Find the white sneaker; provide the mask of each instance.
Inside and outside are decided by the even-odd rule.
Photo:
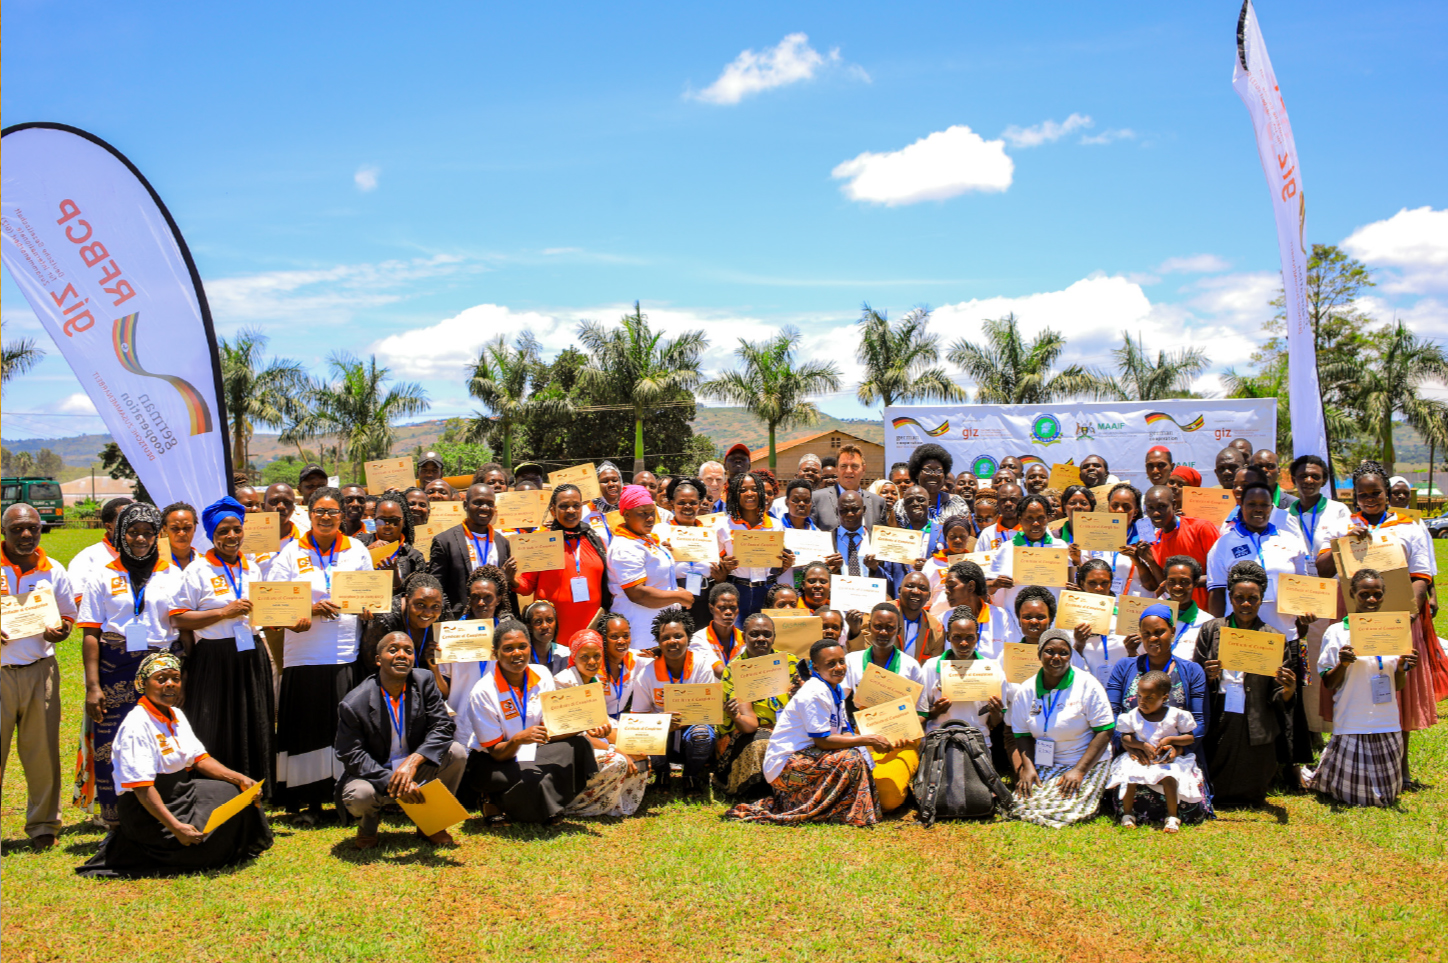
[[[1163,832],[1174,834],[1180,831],[1181,825],[1179,818],[1175,817],[1168,817],[1165,821],[1163,828]]]
[[[1133,815],[1129,813],[1121,816],[1120,825],[1124,828],[1136,828],[1137,824]]]

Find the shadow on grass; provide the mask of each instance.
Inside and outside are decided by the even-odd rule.
[[[417,865],[429,867],[455,867],[465,865],[452,856],[453,847],[439,847],[427,842],[419,837],[413,829],[406,832],[379,832],[379,846],[368,850],[355,849],[353,838],[348,838],[331,846],[332,855],[340,861],[356,865],[383,863],[394,865]]]

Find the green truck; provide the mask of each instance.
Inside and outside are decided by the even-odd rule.
[[[59,484],[51,477],[0,477],[0,512],[17,502],[23,502],[35,508],[40,515],[43,531],[61,525],[64,520],[64,507],[62,491]]]

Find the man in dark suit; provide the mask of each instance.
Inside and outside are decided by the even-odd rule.
[[[476,483],[468,488],[465,497],[465,523],[438,534],[432,543],[428,569],[441,583],[446,594],[451,619],[461,618],[467,602],[467,577],[479,565],[495,565],[503,570],[510,584],[516,576],[517,562],[511,558],[511,549],[507,540],[491,527],[496,511],[494,490],[486,484]]]
[[[869,526],[887,523],[888,508],[883,498],[860,488],[865,468],[862,449],[852,444],[846,444],[839,449],[836,482],[813,493],[812,517],[820,529],[832,529],[840,524],[838,505],[840,497],[844,492],[855,491],[863,497],[865,523]]]
[[[338,784],[338,805],[360,821],[354,844],[359,850],[376,847],[382,811],[399,800],[413,804],[425,801],[419,787],[435,777],[455,794],[466,767],[467,751],[453,740],[456,728],[431,672],[415,669],[414,644],[408,633],[396,631],[381,638],[375,659],[378,672],[347,694],[338,706],[338,727],[334,749],[346,772]],[[452,845],[453,839],[445,828],[424,838],[436,845]]]
[[[876,578],[884,577],[883,564],[878,562],[874,555],[869,536],[872,526],[865,522],[865,504],[860,491],[846,491],[838,500],[839,524],[829,531],[834,552],[824,560],[840,575]]]

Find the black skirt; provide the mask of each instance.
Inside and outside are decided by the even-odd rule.
[[[208,753],[224,766],[258,781],[266,779],[262,795],[270,800],[276,791],[273,681],[271,663],[260,642],[250,651],[237,652],[235,638],[219,639],[198,639],[185,663],[185,710],[197,737]]]
[[[335,799],[336,781],[344,770],[334,751],[338,722],[338,704],[359,683],[362,675],[356,662],[338,665],[285,667],[282,674],[277,721],[277,791],[273,798],[291,811]]]
[[[471,752],[465,777],[470,789],[501,808],[510,821],[520,823],[543,823],[561,814],[564,809],[584,787],[597,768],[593,747],[586,737],[579,735],[561,741],[538,745],[535,761],[521,763],[516,759],[497,761],[485,749]]]
[[[120,825],[103,839],[99,851],[75,872],[83,876],[101,878],[163,876],[219,868],[256,857],[272,846],[273,836],[266,819],[258,806],[248,806],[216,829],[201,842],[187,846],[180,843],[169,829],[147,811],[133,790],[119,796]],[[235,798],[239,790],[229,783],[199,776],[188,769],[177,773],[159,775],[153,785],[166,807],[177,820],[201,830],[214,809]]]

